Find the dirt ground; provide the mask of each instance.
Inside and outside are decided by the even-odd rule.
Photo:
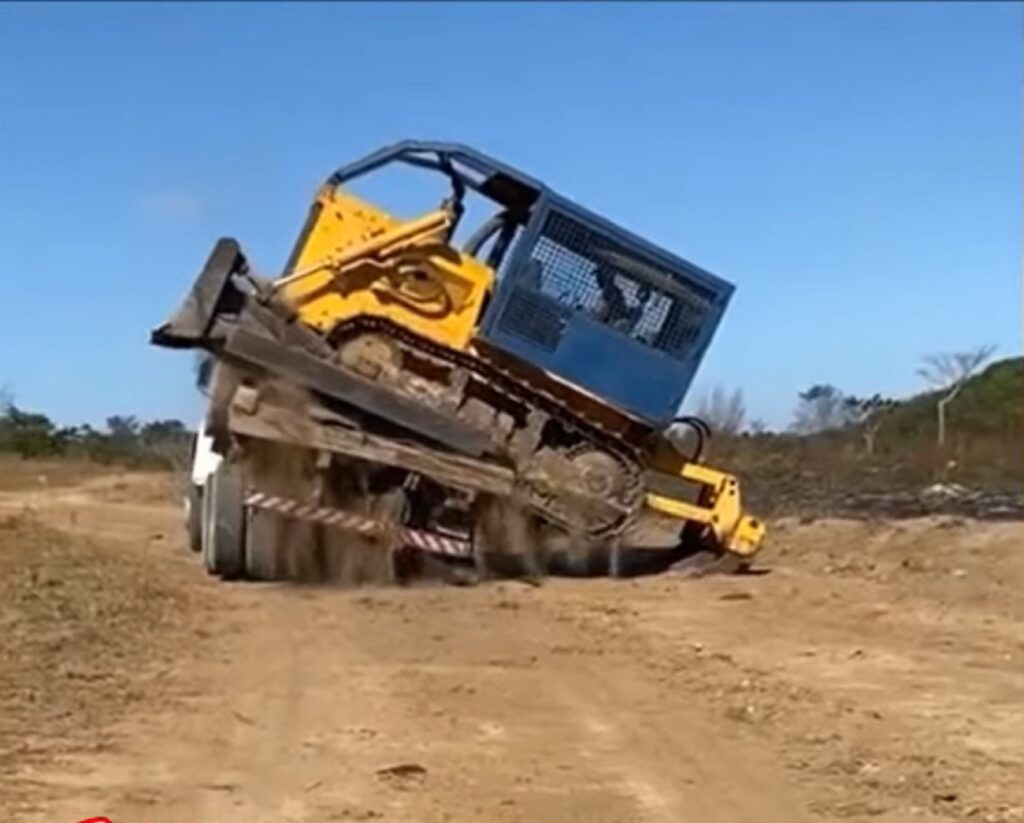
[[[67,823],[99,814],[124,823],[311,823],[323,821],[694,823],[1024,821],[1024,524],[935,519],[899,522],[775,522],[759,575],[694,580],[671,575],[629,580],[551,580],[538,588],[507,582],[470,588],[425,587],[397,590],[216,583],[186,549],[174,481],[164,475],[88,473],[62,478],[27,471],[0,484],[0,820]]]

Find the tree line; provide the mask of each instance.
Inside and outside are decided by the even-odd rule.
[[[878,394],[863,396],[849,394],[830,383],[817,383],[799,393],[789,431],[798,435],[814,435],[836,430],[853,429],[858,430],[868,454],[874,453],[879,432],[894,411],[919,398],[901,401]],[[932,390],[931,401],[934,405],[936,446],[942,448],[947,440],[947,408],[961,393],[967,383],[993,355],[996,347],[980,346],[966,351],[925,355],[917,372]],[[764,434],[767,428],[759,420],[749,420],[742,390],[736,389],[731,392],[717,385],[703,397],[696,414],[707,422],[716,433],[728,436]]]
[[[799,393],[788,433],[804,437],[831,432],[846,432],[858,436],[867,455],[874,455],[879,434],[895,419],[901,428],[920,428],[921,412],[930,407],[936,445],[943,448],[948,434],[947,408],[994,353],[994,347],[984,346],[966,351],[926,356],[918,373],[930,386],[933,392],[900,401],[877,394],[869,396],[850,395],[829,382],[816,384]],[[183,468],[188,464],[193,433],[177,418],[142,422],[134,416],[116,415],[107,418],[103,429],[86,425],[58,427],[48,416],[16,406],[10,393],[0,388],[0,453],[11,453],[26,458],[67,456],[132,466]],[[701,399],[695,412],[716,434],[728,437],[773,435],[761,421],[749,417],[742,391],[716,386]],[[210,358],[199,358],[194,366],[197,387],[204,391],[210,375]],[[999,381],[993,388],[1013,395],[1020,378]],[[989,398],[980,405],[1007,405],[1006,397]]]
[[[106,419],[104,428],[98,429],[88,424],[73,426],[58,426],[47,415],[20,408],[7,396],[0,406],[0,453],[9,453],[24,458],[68,457],[79,458],[106,464],[120,464],[128,466],[178,469],[186,466],[191,448],[192,433],[180,419],[166,419],[143,422],[132,416],[114,415]]]

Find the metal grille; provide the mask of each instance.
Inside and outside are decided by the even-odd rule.
[[[682,358],[698,337],[715,294],[697,284],[682,282],[669,271],[564,215],[553,211],[548,217],[527,263],[517,278],[521,289],[532,289],[550,297],[567,309],[587,315],[597,322],[617,330],[650,347]]]
[[[534,292],[526,288],[518,287],[513,290],[500,320],[500,329],[528,339],[550,351],[554,351],[560,342],[565,325],[565,321],[558,306],[546,301]]]

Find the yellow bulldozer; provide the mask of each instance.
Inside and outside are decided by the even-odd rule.
[[[234,239],[219,240],[181,308],[150,335],[155,345],[204,351],[209,403],[197,440],[189,518],[192,541],[210,572],[225,578],[276,579],[289,575],[288,554],[328,539],[375,553],[389,577],[402,580],[424,556],[471,577],[543,574],[555,566],[606,564],[610,574],[622,574],[632,529],[649,516],[676,522],[671,539],[658,548],[669,563],[695,558],[734,567],[747,563],[763,541],[764,525],[743,511],[737,478],[701,462],[709,427],[694,417],[679,417],[680,406],[733,292],[732,285],[561,196],[537,180],[468,146],[404,140],[339,169],[321,186],[283,273],[274,279],[257,275]],[[418,169],[443,181],[444,196],[415,218],[403,219],[356,195],[353,184],[386,168]]]

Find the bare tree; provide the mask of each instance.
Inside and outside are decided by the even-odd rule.
[[[176,419],[155,420],[142,425],[139,431],[139,442],[146,452],[163,460],[176,472],[183,472],[190,464],[192,435],[182,421]]]
[[[860,398],[852,396],[846,397],[844,401],[848,421],[859,426],[865,443],[865,450],[868,455],[874,454],[877,435],[887,415],[898,405],[897,401],[876,394],[871,397]]]
[[[813,434],[841,427],[849,422],[849,415],[843,392],[829,384],[817,384],[800,393],[791,429],[799,434]]]
[[[715,434],[732,435],[737,435],[743,427],[746,417],[746,407],[742,390],[736,389],[730,392],[719,385],[715,387],[703,397],[698,407],[697,416],[706,422]]]
[[[748,423],[747,428],[747,432],[751,435],[761,435],[767,433],[768,427],[766,423],[760,418],[755,418]]]
[[[946,407],[959,393],[970,378],[995,352],[996,347],[991,345],[983,345],[967,351],[926,355],[922,359],[924,364],[916,372],[941,393],[937,406],[937,442],[940,447],[945,446],[946,434]]]

